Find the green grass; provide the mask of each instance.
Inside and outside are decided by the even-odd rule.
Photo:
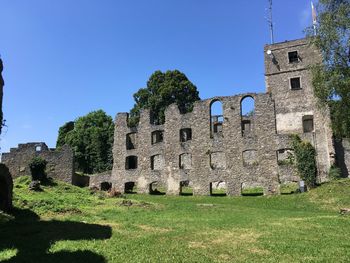
[[[350,216],[341,216],[338,209],[345,207],[350,208],[350,180],[341,180],[325,184],[318,188],[307,193],[277,196],[231,197],[168,196],[156,195],[127,195],[126,199],[120,198],[110,198],[103,192],[92,193],[88,190],[57,182],[42,186],[43,192],[29,192],[28,187],[29,179],[24,177],[15,181],[15,209],[12,215],[0,214],[0,262],[172,262],[350,262]]]
[[[299,191],[299,187],[298,183],[295,182],[283,184],[280,186],[280,190],[281,194],[288,194],[297,193]]]
[[[263,195],[264,193],[264,191],[262,187],[253,187],[249,188],[246,188],[242,189],[242,195],[245,196],[256,196]]]

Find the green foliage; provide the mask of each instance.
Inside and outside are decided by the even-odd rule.
[[[64,145],[66,144],[67,139],[67,135],[70,131],[74,130],[74,123],[75,122],[71,121],[64,124],[64,125],[59,128],[58,136],[56,144],[56,147],[59,148]]]
[[[332,165],[329,170],[329,176],[332,180],[336,180],[341,178],[342,176],[341,169],[338,167],[334,165]]]
[[[39,180],[41,181],[45,179],[46,179],[46,174],[45,170],[46,170],[47,161],[44,159],[38,156],[36,157],[34,157],[29,164],[29,165],[31,172],[32,178],[35,182],[35,180]]]
[[[349,90],[350,82],[350,64],[349,55],[350,33],[350,2],[347,0],[319,0],[318,11],[318,17],[319,23],[317,26],[317,36],[312,38],[313,42],[319,47],[322,53],[324,60],[324,64],[314,66],[312,70],[313,74],[313,83],[315,94],[319,99],[321,105],[328,105],[331,109],[333,131],[337,137],[350,137],[350,94]]]
[[[88,114],[75,120],[73,127],[71,123],[67,123],[60,128],[57,144],[59,146],[66,144],[70,145],[74,151],[77,170],[86,173],[97,173],[112,169],[113,160],[112,151],[113,142],[114,126],[112,118],[103,111],[101,110],[91,112]]]
[[[294,150],[295,159],[298,172],[299,172],[300,176],[305,182],[308,188],[314,188],[316,185],[316,177],[317,173],[316,160],[316,151],[309,141],[302,141],[298,135],[292,135],[292,147]]]
[[[152,122],[160,124],[165,122],[165,111],[166,107],[173,103],[177,103],[178,106],[181,113],[191,112],[194,102],[200,99],[198,93],[196,86],[189,81],[186,75],[177,70],[171,71],[169,70],[164,73],[160,71],[154,72],[148,80],[146,88],[142,88],[133,95],[135,102],[135,106],[130,110],[129,126],[136,126],[139,120],[141,109],[150,109],[152,116]]]

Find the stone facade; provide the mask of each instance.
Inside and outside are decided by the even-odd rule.
[[[47,161],[47,166],[46,168],[47,176],[56,179],[67,182],[68,183],[72,183],[72,179],[74,172],[74,157],[73,152],[68,146],[64,146],[59,150],[49,149],[45,143],[41,142],[31,142],[33,143],[19,144],[17,148],[11,148],[9,153],[3,153],[1,161],[8,167],[13,178],[24,175],[30,175],[30,171],[29,164],[33,157],[39,156]]]
[[[312,45],[305,39],[302,39],[294,41],[286,42],[265,46],[265,76],[267,92],[271,95],[275,103],[276,125],[276,132],[279,134],[300,134],[303,138],[309,140],[317,150],[318,182],[328,181],[327,174],[330,167],[334,162],[335,154],[333,143],[330,117],[329,110],[321,109],[317,106],[317,101],[314,95],[312,84],[312,76],[308,66],[322,63],[322,56],[318,49]]]
[[[96,188],[100,190],[105,190],[105,191],[109,190],[112,186],[112,184],[111,175],[112,171],[107,171],[105,172],[89,176],[89,188]]]
[[[316,48],[308,44],[307,40],[303,39],[265,46],[266,94],[249,93],[227,97],[218,97],[195,102],[192,113],[180,114],[177,105],[170,105],[165,112],[165,123],[161,125],[152,125],[149,110],[143,110],[137,127],[131,128],[127,126],[128,113],[120,113],[116,116],[113,154],[114,158],[112,177],[114,187],[119,191],[124,192],[132,185],[136,185],[138,193],[151,193],[153,184],[163,185],[167,194],[180,194],[183,186],[192,185],[194,195],[210,195],[213,187],[219,183],[225,187],[227,195],[240,195],[243,187],[262,187],[265,194],[278,194],[280,183],[296,182],[300,180],[294,167],[288,161],[288,155],[294,153],[290,147],[290,134],[296,133],[311,141],[317,150],[318,181],[327,181],[327,171],[334,160],[334,151],[328,111],[321,111],[317,108],[311,84],[310,65],[321,62],[321,57]],[[242,101],[248,97],[254,99],[255,109],[253,114],[242,115]],[[218,101],[222,103],[222,115],[215,115],[211,113],[212,104]]]

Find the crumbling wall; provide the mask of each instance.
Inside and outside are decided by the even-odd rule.
[[[105,183],[112,184],[112,182],[111,175],[112,171],[106,171],[98,174],[92,175],[89,176],[89,188],[95,188],[95,187],[99,189],[99,190],[103,190],[103,184]]]
[[[209,195],[212,183],[221,182],[225,185],[229,195],[240,195],[242,183],[259,185],[264,188],[266,194],[278,193],[279,189],[278,167],[276,154],[279,138],[275,131],[274,103],[269,94],[258,94],[250,93],[228,97],[217,97],[196,102],[191,113],[180,114],[177,105],[172,105],[167,108],[165,121],[164,125],[151,125],[150,120],[150,115],[148,110],[142,111],[139,125],[135,128],[128,128],[127,123],[128,114],[122,113],[117,115],[115,127],[114,154],[114,162],[112,176],[113,183],[118,190],[123,192],[127,183],[133,182],[137,187],[138,193],[149,193],[151,184],[156,182],[165,186],[167,194],[179,194],[182,182],[190,182],[195,195]],[[240,105],[241,100],[248,96],[255,100],[255,114],[251,118],[254,125],[249,133],[242,133],[242,119]],[[219,134],[213,134],[213,127],[210,116],[211,104],[216,101],[221,101],[223,105],[223,112],[224,120],[220,128],[214,131]],[[129,133],[137,133],[137,147],[130,149],[126,138]],[[125,163],[131,156],[137,156],[137,169],[127,169]],[[163,131],[162,140],[155,143],[152,135],[157,131]],[[190,130],[188,138],[184,139],[183,129]],[[246,152],[248,160],[243,160]]]
[[[0,164],[0,210],[7,212],[11,210],[12,206],[12,199],[13,183],[11,175],[8,168],[3,164]]]
[[[33,143],[19,144],[17,148],[11,148],[9,153],[3,153],[1,161],[8,167],[13,178],[24,175],[30,175],[30,171],[29,164],[33,158],[33,157],[38,156],[44,159],[48,162],[46,169],[47,176],[56,179],[67,182],[68,183],[72,183],[72,179],[74,171],[74,156],[73,152],[70,147],[65,145],[61,149],[57,150],[53,149],[49,149],[45,143],[41,142],[31,142]]]
[[[114,184],[117,189],[124,192],[126,183],[136,183],[138,192],[148,193],[152,184],[156,182],[165,185],[167,194],[179,194],[182,184],[191,184],[195,195],[208,195],[211,191],[211,186],[217,182],[224,183],[228,195],[240,195],[243,187],[262,187],[265,195],[279,193],[279,184],[300,181],[297,171],[287,157],[291,147],[290,134],[296,133],[313,144],[317,153],[318,182],[326,181],[329,168],[334,161],[334,152],[329,113],[327,109],[322,110],[317,107],[313,91],[309,66],[322,61],[319,51],[304,39],[265,46],[266,94],[249,93],[226,97],[217,97],[195,102],[192,113],[180,114],[177,104],[170,105],[165,112],[165,123],[161,125],[152,125],[149,110],[142,111],[138,127],[131,128],[127,126],[128,113],[118,113],[115,122],[114,145],[113,149],[114,159],[112,178]],[[255,109],[252,114],[242,115],[242,101],[249,97],[254,100]],[[223,113],[219,115],[212,115],[211,106],[218,101],[222,104]],[[155,156],[162,156],[164,162],[155,169]],[[131,139],[133,147],[126,147],[129,143],[126,139],[128,134],[134,134]],[[161,140],[154,139],[154,134],[161,134]],[[294,53],[293,61],[290,61],[290,53]],[[132,165],[125,165],[132,160]],[[298,84],[296,89],[295,78]]]

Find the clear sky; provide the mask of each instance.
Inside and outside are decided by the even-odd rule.
[[[19,143],[34,141],[45,141],[51,147],[55,146],[58,130],[61,125],[93,110],[102,109],[114,118],[116,112],[127,112],[133,105],[133,93],[145,86],[148,78],[156,70],[177,69],[185,73],[190,80],[196,85],[202,98],[251,92],[265,92],[263,56],[263,46],[270,42],[268,26],[266,21],[268,1],[264,0],[52,0],[0,0],[0,53],[4,63],[4,116],[8,125],[1,137],[1,151],[5,152]],[[311,24],[311,9],[309,0],[274,0],[274,10],[275,38],[276,42],[304,37],[303,29]]]

